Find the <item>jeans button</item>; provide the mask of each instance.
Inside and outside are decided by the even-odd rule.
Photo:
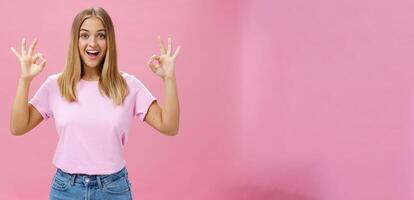
[[[86,182],[89,182],[89,178],[87,176],[85,179]]]

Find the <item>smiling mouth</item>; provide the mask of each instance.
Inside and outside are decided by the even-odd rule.
[[[99,54],[99,51],[89,51],[87,50],[86,52],[89,58],[92,60],[96,59]]]

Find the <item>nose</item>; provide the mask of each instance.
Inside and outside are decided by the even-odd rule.
[[[96,46],[96,39],[93,35],[91,38],[90,36],[90,39],[88,43],[88,46],[92,47]]]

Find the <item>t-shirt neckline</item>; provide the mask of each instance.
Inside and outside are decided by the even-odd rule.
[[[99,82],[99,80],[88,80],[80,79],[81,82],[92,84],[95,84]]]

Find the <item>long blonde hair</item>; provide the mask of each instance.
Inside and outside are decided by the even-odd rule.
[[[106,32],[107,48],[104,60],[102,65],[98,66],[100,76],[99,81],[99,91],[108,97],[111,98],[114,105],[121,105],[128,94],[128,87],[126,82],[118,70],[117,65],[117,56],[114,27],[111,19],[107,12],[102,8],[97,8],[86,9],[77,14],[72,24],[69,44],[68,55],[65,67],[58,79],[58,86],[63,97],[70,102],[77,101],[76,86],[83,75],[82,66],[82,62],[78,48],[80,27],[85,20],[92,17],[96,17],[102,21]]]

